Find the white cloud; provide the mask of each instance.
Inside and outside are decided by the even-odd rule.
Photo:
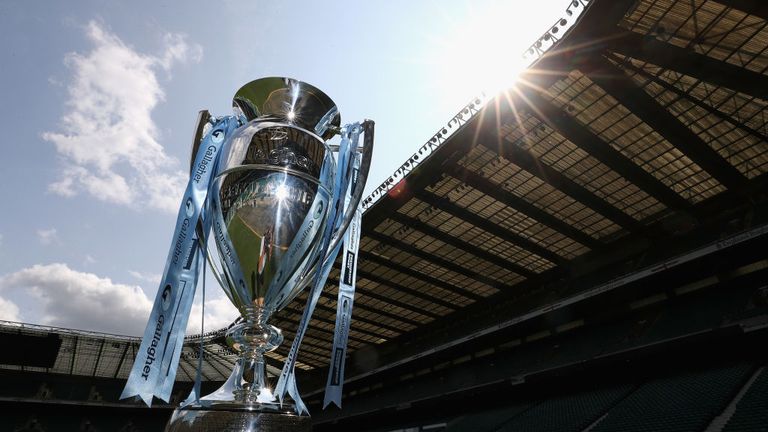
[[[205,332],[209,332],[227,327],[239,316],[239,312],[229,300],[225,297],[213,299],[207,299],[205,306]],[[187,327],[187,334],[199,334],[201,329],[202,306],[199,302],[193,305]]]
[[[203,51],[201,46],[196,44],[188,45],[183,35],[175,34],[165,34],[164,39],[165,51],[159,63],[169,73],[174,62],[185,62],[189,61],[197,63],[202,60]]]
[[[239,312],[231,302],[226,298],[221,290],[214,288],[212,293],[210,287],[207,291],[207,296],[205,308],[205,326],[206,332],[220,329],[226,327],[230,324],[239,316]],[[186,334],[196,334],[200,333],[202,307],[199,299],[193,304],[188,322]],[[148,283],[148,286],[157,287],[160,283],[163,274],[146,273],[133,270],[127,272],[133,277],[141,281]]]
[[[89,254],[86,254],[83,261],[85,266],[90,265],[96,263],[97,261],[94,257]]]
[[[38,239],[42,245],[49,245],[55,242],[58,242],[58,237],[56,228],[50,228],[48,229],[38,229],[37,232]]]
[[[56,263],[45,265],[35,265],[4,276],[0,278],[0,290],[18,290],[30,294],[41,307],[42,324],[69,328],[84,329],[120,334],[139,335],[143,333],[152,305],[152,303],[139,286],[113,283],[109,278],[101,278],[94,274],[72,270],[65,264]]]
[[[48,186],[51,192],[68,197],[84,192],[104,201],[123,205],[146,206],[172,212],[177,210],[179,197],[186,181],[186,175],[178,161],[168,156],[158,140],[158,129],[151,117],[152,110],[164,99],[164,94],[155,73],[159,68],[169,74],[173,65],[180,62],[199,61],[203,51],[199,45],[187,43],[183,35],[167,34],[164,38],[164,51],[158,56],[139,53],[93,20],[86,28],[87,36],[94,46],[89,53],[69,53],[64,60],[74,74],[67,87],[69,95],[67,111],[61,119],[61,132],[44,132],[41,137],[54,144],[63,161],[60,178]]]
[[[0,320],[13,321],[21,321],[21,319],[18,306],[9,300],[0,297]]]
[[[91,273],[76,271],[61,263],[43,265],[35,265],[0,277],[0,291],[6,292],[11,291],[29,294],[39,306],[40,324],[69,328],[99,331],[110,333],[142,336],[152,307],[153,298],[149,298],[139,286],[115,283],[110,278],[103,278]],[[205,315],[205,329],[209,331],[225,328],[237,318],[239,312],[223,295],[218,298],[208,298],[206,302]],[[20,321],[19,308],[12,302],[0,296],[0,320]],[[199,302],[193,305],[187,328],[187,334],[199,334],[200,324],[202,308]]]
[[[132,270],[129,270],[128,273],[135,278],[145,282],[149,282],[152,287],[157,287],[160,283],[162,276],[161,274],[148,273],[144,273]]]

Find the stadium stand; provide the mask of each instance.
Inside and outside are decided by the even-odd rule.
[[[735,411],[726,424],[723,430],[725,432],[756,432],[768,430],[768,374],[764,365],[762,371],[743,397],[738,403]]]
[[[498,432],[509,432],[513,431],[532,432],[545,430],[555,432],[581,431],[593,423],[614,404],[626,396],[631,389],[628,385],[615,388],[602,389],[571,395],[561,396],[542,402],[521,414],[513,417],[499,428]]]
[[[611,410],[607,414],[591,431],[596,432],[605,432],[633,430],[638,431],[676,432],[699,431],[703,430],[715,416],[721,412],[738,390],[750,371],[750,367],[744,363],[731,366],[702,371],[690,372],[651,381],[643,385]]]
[[[519,413],[527,409],[529,407],[525,405],[521,406],[511,406],[485,412],[476,415],[464,416],[451,420],[446,426],[444,431],[451,432],[457,432],[471,430],[496,430],[505,422]]]

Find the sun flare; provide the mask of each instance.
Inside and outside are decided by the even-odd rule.
[[[436,66],[435,79],[437,85],[446,92],[450,92],[465,101],[479,94],[494,95],[515,85],[518,77],[528,66],[532,60],[523,58],[523,53],[537,37],[546,30],[546,26],[542,27],[542,19],[533,20],[520,2],[492,2],[481,7],[469,6],[462,20],[448,23],[449,36],[436,41],[438,46],[432,53],[433,62]],[[543,18],[543,22],[554,21],[557,16]]]

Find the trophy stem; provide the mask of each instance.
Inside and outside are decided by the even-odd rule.
[[[255,304],[243,307],[241,311],[244,321],[228,330],[228,337],[233,341],[232,347],[240,352],[241,366],[236,386],[233,392],[236,400],[245,403],[270,403],[276,401],[266,380],[264,354],[277,348],[283,339],[280,329],[266,323],[274,310],[254,303]]]

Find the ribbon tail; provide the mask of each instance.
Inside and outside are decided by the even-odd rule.
[[[199,399],[199,389],[196,383],[189,395],[179,406],[184,407],[195,403],[200,400]]]
[[[202,401],[206,401],[225,400],[231,397],[238,381],[242,373],[242,360],[238,359],[236,362],[232,372],[226,382],[218,389],[214,392],[199,399]]]
[[[151,393],[143,393],[138,395],[147,406],[150,407],[153,400],[153,396],[155,396]]]
[[[278,400],[282,408],[282,406],[284,402],[285,392],[285,390],[284,385],[283,387],[279,381],[275,388],[275,392],[274,395]]]
[[[121,400],[132,397],[137,397],[141,399],[147,407],[151,407],[152,401],[153,401],[154,393],[150,392],[136,390],[128,386],[126,386],[123,391],[120,397]]]
[[[292,373],[289,380],[288,393],[294,401],[297,414],[300,415],[307,413],[308,415],[308,410],[303,402],[299,393],[297,387],[295,379],[295,373]]]
[[[341,387],[336,387],[328,390],[325,393],[323,405],[323,409],[325,409],[331,404],[335,404],[340,410],[342,406],[341,403]]]
[[[170,355],[163,359],[163,370],[167,371],[164,376],[161,375],[159,382],[160,390],[155,392],[158,397],[169,403],[179,363],[184,341],[184,337],[196,290],[196,283],[197,275],[196,274],[189,288],[183,291],[175,321],[170,330],[171,335],[169,341],[175,344]],[[197,273],[196,265],[193,266],[195,274]]]

